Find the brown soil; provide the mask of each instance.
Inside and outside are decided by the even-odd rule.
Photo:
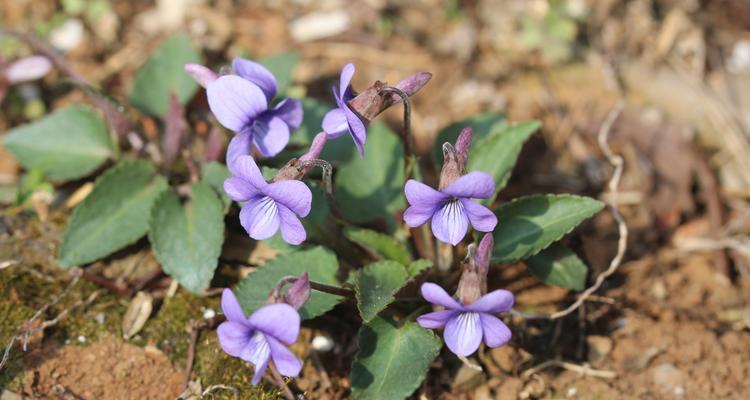
[[[90,346],[67,345],[62,347],[46,346],[42,349],[31,353],[26,359],[27,370],[24,381],[24,394],[41,399],[82,399],[86,400],[103,399],[139,399],[175,399],[180,393],[183,374],[175,370],[165,355],[155,348],[143,348],[126,343],[113,337],[109,337]]]

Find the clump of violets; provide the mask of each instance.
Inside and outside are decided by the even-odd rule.
[[[428,302],[446,309],[425,314],[417,318],[417,322],[424,328],[433,329],[444,328],[444,340],[448,348],[458,356],[465,357],[475,353],[482,341],[490,348],[500,347],[511,339],[511,331],[502,321],[492,314],[510,311],[514,303],[514,296],[510,291],[500,289],[487,293],[487,285],[486,281],[493,244],[492,234],[485,234],[476,251],[473,244],[469,246],[469,252],[463,266],[463,272],[455,296],[451,296],[441,287],[433,283],[424,283],[421,288],[422,295]]]
[[[229,165],[230,172],[234,175],[224,182],[224,190],[233,201],[244,202],[240,212],[240,221],[249,236],[257,240],[270,239],[280,228],[282,237],[285,241],[291,244],[301,244],[306,238],[306,232],[299,218],[307,217],[311,209],[312,194],[309,188],[301,181],[294,179],[283,179],[270,183],[266,182],[260,170],[251,156],[247,155],[242,155],[236,157]]]
[[[412,179],[406,182],[405,192],[409,207],[403,215],[404,221],[411,227],[417,227],[431,220],[432,233],[440,240],[453,245],[458,244],[465,236],[470,224],[476,231],[491,232],[497,224],[497,218],[488,208],[471,199],[487,199],[495,194],[495,186],[492,176],[485,172],[475,171],[466,173],[466,163],[468,159],[468,148],[471,141],[472,131],[468,126],[459,135],[455,147],[446,142],[443,146],[444,162],[441,172],[438,190]]]
[[[256,149],[263,157],[273,157],[285,148],[292,132],[300,126],[303,116],[303,111],[300,101],[286,97],[271,108],[271,102],[276,96],[278,88],[276,79],[272,73],[260,64],[238,57],[233,60],[232,65],[233,74],[218,76],[206,67],[195,64],[187,64],[184,69],[206,89],[210,109],[222,125],[238,134],[231,141],[229,146],[233,154],[250,154],[251,147]],[[228,158],[228,164],[233,161]]]
[[[222,349],[231,356],[240,358],[253,364],[255,370],[251,383],[255,386],[259,382],[270,362],[274,363],[280,374],[286,376],[297,377],[302,368],[302,363],[286,346],[293,344],[298,338],[301,320],[297,310],[309,296],[309,283],[305,275],[305,280],[295,293],[302,293],[305,282],[307,285],[306,296],[301,302],[295,298],[296,306],[281,302],[270,303],[261,307],[247,318],[233,292],[229,289],[223,289],[221,307],[227,319],[217,328],[217,335]],[[298,294],[294,297],[304,296]]]

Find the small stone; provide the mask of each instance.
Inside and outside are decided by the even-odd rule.
[[[656,280],[653,284],[651,288],[651,292],[654,297],[658,300],[665,300],[668,294],[667,288],[665,284],[662,280]]]
[[[203,318],[206,319],[211,319],[215,317],[216,315],[216,311],[210,308],[206,308],[203,312]]]
[[[651,377],[654,384],[662,390],[673,394],[677,396],[681,396],[685,394],[684,384],[685,380],[685,376],[683,372],[678,369],[671,363],[664,363],[653,368],[651,372]]]
[[[77,338],[78,342],[81,343],[85,343],[87,339],[86,338],[85,336],[81,335],[80,334]]]
[[[613,347],[613,342],[611,338],[604,336],[599,336],[593,335],[587,337],[586,340],[588,348],[588,358],[590,363],[596,364],[604,360],[611,351]]]
[[[567,389],[566,393],[566,397],[569,398],[573,398],[576,396],[577,392],[577,388],[573,387],[571,387]]]
[[[348,13],[343,10],[335,10],[326,12],[320,11],[313,12],[303,16],[291,22],[290,27],[290,35],[298,42],[303,42],[326,38],[345,32],[350,27],[350,18]]]
[[[67,52],[72,50],[78,46],[83,40],[85,33],[83,23],[78,19],[73,18],[68,20],[59,27],[52,30],[50,34],[50,41],[53,46],[63,52]]]
[[[106,315],[103,313],[97,313],[94,318],[97,323],[101,325],[105,323],[106,319]]]
[[[312,347],[315,351],[322,352],[327,352],[333,349],[334,343],[332,339],[328,336],[322,335],[318,335],[313,338],[312,343]]]

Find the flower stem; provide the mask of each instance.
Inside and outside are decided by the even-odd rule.
[[[283,391],[284,397],[288,400],[295,400],[295,397],[293,393],[286,383],[276,367],[273,361],[271,361],[268,366],[272,376],[275,384]]]
[[[310,282],[310,288],[317,291],[353,299],[356,297],[352,290],[344,288],[311,281]],[[273,296],[279,296],[281,291],[286,284],[292,284],[297,281],[298,277],[294,276],[285,276],[279,280],[277,286],[273,289],[269,295],[269,299]]]
[[[329,207],[334,218],[340,222],[345,224],[345,219],[341,213],[337,205],[333,195],[332,176],[332,166],[328,161],[320,159],[310,159],[306,160],[300,160],[297,168],[299,172],[304,173],[311,167],[316,166],[322,168],[322,179],[325,196]]]
[[[390,93],[398,95],[402,100],[404,107],[404,116],[403,118],[404,126],[402,134],[402,139],[404,146],[404,153],[405,181],[411,178],[414,171],[416,161],[416,157],[413,150],[413,142],[411,132],[411,106],[408,94],[398,88],[390,86],[386,86],[380,89],[380,93]]]

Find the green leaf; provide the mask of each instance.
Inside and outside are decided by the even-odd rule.
[[[415,323],[409,322],[398,328],[393,322],[377,318],[367,324],[363,325],[358,334],[358,351],[351,372],[352,398],[357,400],[404,399],[414,392],[421,384],[425,377],[430,364],[438,355],[442,344],[441,340],[430,331],[420,327]]]
[[[506,125],[506,118],[504,114],[498,113],[487,113],[474,116],[455,122],[439,131],[433,150],[433,160],[439,172],[443,162],[442,145],[446,142],[454,144],[462,129],[467,126],[471,126],[473,130],[473,142],[475,143],[486,137],[492,132],[498,130]],[[473,149],[477,147],[472,146]]]
[[[316,247],[309,249],[280,255],[268,261],[241,281],[235,290],[237,297],[245,312],[250,314],[266,302],[268,294],[277,284],[280,279],[287,276],[298,276],[303,272],[308,272],[310,281],[336,286],[340,285],[335,276],[338,269],[338,261],[333,253],[322,247]],[[310,299],[299,311],[302,318],[309,319],[323,314],[332,308],[344,298],[313,290]]]
[[[392,214],[405,206],[405,200],[403,192],[404,178],[403,171],[403,147],[398,137],[382,123],[373,123],[369,128],[365,159],[360,158],[353,143],[349,143],[350,151],[354,154],[349,161],[341,165],[337,174],[335,197],[344,216],[350,221],[357,223],[367,222],[379,218],[386,218],[387,222],[392,223]],[[339,140],[348,139],[343,137]]]
[[[177,280],[182,286],[195,293],[200,293],[208,287],[216,269],[224,238],[224,220],[223,205],[211,187],[204,183],[197,182],[192,185],[192,196],[183,206],[175,191],[169,190],[157,199],[152,209],[148,235],[154,251],[165,273]]]
[[[145,160],[122,161],[102,175],[96,182],[92,191],[75,209],[67,225],[60,248],[59,261],[64,268],[83,264],[100,259],[136,241],[146,233],[152,205],[157,197],[167,189],[167,182],[160,176],[155,176],[154,166]]]
[[[163,116],[168,112],[170,92],[174,92],[181,104],[185,104],[193,95],[198,87],[197,83],[184,71],[184,63],[200,63],[200,55],[193,46],[188,35],[183,32],[177,32],[164,42],[161,46],[135,74],[133,86],[130,95],[130,101],[141,110],[152,115]]]
[[[433,265],[432,261],[425,259],[420,259],[413,262],[407,266],[407,270],[411,278],[413,278],[420,274],[423,271],[432,267]]]
[[[541,123],[537,121],[528,121],[509,126],[505,126],[501,129],[496,129],[488,136],[474,143],[471,149],[467,166],[467,171],[483,171],[491,174],[496,184],[496,194],[507,184],[524,142],[540,127]],[[483,203],[490,204],[494,201],[494,196]]]
[[[360,271],[357,276],[356,294],[358,307],[363,320],[368,322],[395,300],[394,294],[407,283],[409,276],[404,265],[394,261],[385,260],[370,264]]]
[[[494,232],[493,262],[511,262],[534,255],[562,237],[584,220],[592,216],[603,208],[603,203],[592,198],[572,195],[535,195],[518,198],[502,206],[494,212],[498,218],[499,223]]]
[[[63,181],[80,178],[87,175],[100,166],[114,153],[106,125],[96,112],[87,107],[78,105],[59,110],[37,121],[17,127],[9,131],[3,141],[4,146],[14,155],[25,168],[30,169],[36,168],[44,172],[46,176],[55,181]]]
[[[260,59],[257,61],[271,71],[276,78],[277,82],[278,90],[277,89],[278,96],[285,94],[292,80],[293,72],[300,58],[299,52],[284,52]]]
[[[558,286],[566,289],[579,290],[584,290],[588,267],[571,249],[559,243],[553,243],[552,245],[526,260],[529,270],[533,275],[546,284]]]
[[[224,164],[213,161],[203,165],[202,167],[201,180],[212,188],[220,198],[223,205],[224,214],[226,213],[231,205],[231,199],[228,197],[223,188],[224,181],[232,175]]]
[[[411,261],[411,256],[405,245],[391,236],[380,233],[372,230],[360,228],[349,228],[344,231],[344,235],[350,240],[356,243],[382,258],[396,261],[404,265],[408,265]]]

